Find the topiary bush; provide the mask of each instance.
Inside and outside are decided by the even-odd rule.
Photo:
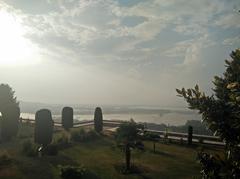
[[[45,147],[46,146],[52,142],[53,130],[54,121],[53,123],[51,112],[47,109],[44,109],[37,111],[35,117],[35,124],[34,139],[35,143],[42,145]]]
[[[73,127],[73,108],[69,107],[64,107],[62,111],[62,125],[65,130],[68,130]]]
[[[100,132],[103,130],[103,118],[102,111],[100,107],[98,107],[95,109],[94,118],[94,125],[95,131],[99,133]]]

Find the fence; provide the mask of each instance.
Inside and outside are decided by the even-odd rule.
[[[159,138],[167,138],[171,140],[180,141],[187,141],[188,135],[187,133],[171,132],[162,131],[156,130],[145,129],[146,132],[149,132],[157,134],[161,137]],[[193,143],[201,143],[213,145],[223,146],[225,145],[220,138],[216,136],[212,136],[202,135],[193,134],[192,139]],[[124,121],[114,120],[103,120],[103,125],[106,127],[116,128]],[[73,126],[75,128],[86,126],[90,126],[94,125],[94,121],[92,120],[86,120],[88,121],[75,122]],[[34,126],[35,120],[31,119],[22,119],[21,117],[20,121],[25,123],[29,123],[29,124]],[[63,123],[54,121],[54,126],[57,128],[61,128],[62,126],[62,124]],[[115,130],[110,130],[113,131]]]

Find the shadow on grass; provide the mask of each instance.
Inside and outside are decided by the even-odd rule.
[[[171,158],[176,158],[176,156],[172,154],[165,152],[161,151],[157,151],[153,152],[155,151],[151,151],[149,152],[153,154],[165,156]]]
[[[131,165],[130,170],[127,170],[125,164],[121,163],[117,163],[119,164],[115,164],[114,167],[117,172],[123,175],[135,175],[139,177],[137,178],[152,179],[144,174],[151,172],[150,171],[148,168],[147,168],[141,165]]]

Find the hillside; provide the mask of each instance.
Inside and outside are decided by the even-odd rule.
[[[2,143],[0,146],[0,155],[1,159],[0,166],[0,178],[8,179],[12,178],[25,179],[43,179],[53,178],[60,179],[60,165],[84,166],[89,172],[93,174],[94,178],[175,178],[186,178],[199,177],[200,165],[196,162],[197,152],[202,148],[220,153],[222,151],[204,146],[198,146],[189,147],[185,144],[167,143],[162,140],[156,144],[157,153],[153,153],[152,148],[152,142],[148,141],[144,141],[145,151],[133,150],[133,164],[136,169],[135,172],[128,174],[124,174],[121,169],[124,163],[124,155],[120,148],[117,145],[112,135],[107,133],[103,135],[87,139],[79,142],[71,141],[67,144],[63,144],[64,138],[66,138],[66,132],[62,131],[55,131],[54,136],[53,145],[57,146],[57,152],[54,152],[53,155],[48,155],[40,157],[30,155],[26,151],[23,151],[23,143],[32,139],[33,133],[33,127],[22,125],[17,139],[7,143]],[[81,129],[72,129],[71,133],[77,132]],[[85,128],[85,130],[89,130],[89,128]]]

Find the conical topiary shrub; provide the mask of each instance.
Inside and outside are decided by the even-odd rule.
[[[68,130],[73,127],[73,108],[69,107],[64,107],[62,111],[62,125],[65,130]]]
[[[50,110],[46,109],[42,109],[42,110],[37,111],[35,117],[35,130],[34,137],[35,143],[37,143],[41,145],[46,146],[52,142],[53,129],[54,123],[52,119],[52,116]]]
[[[101,132],[103,129],[103,118],[102,111],[100,107],[98,107],[95,109],[94,118],[94,127],[96,132]]]

